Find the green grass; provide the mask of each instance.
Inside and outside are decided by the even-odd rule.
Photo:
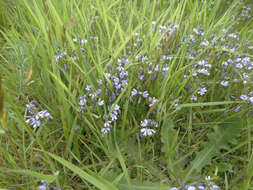
[[[252,150],[253,104],[250,99],[245,101],[240,98],[241,94],[253,98],[253,70],[248,68],[253,60],[252,48],[253,44],[253,18],[246,15],[253,15],[252,6],[252,1],[230,1],[216,0],[212,1],[178,0],[165,1],[161,0],[107,0],[103,1],[95,0],[43,0],[39,1],[17,0],[9,1],[0,1],[0,164],[0,189],[37,189],[41,184],[41,180],[46,180],[51,186],[63,189],[142,190],[168,189],[188,184],[205,183],[205,176],[211,176],[211,181],[222,189],[231,190],[253,190],[253,154]],[[32,100],[36,101],[36,112],[47,109],[54,119],[44,119],[38,128],[31,127],[24,116],[31,115],[26,107]],[[127,85],[120,91],[116,92],[114,79],[106,74],[116,75],[118,59],[128,59],[129,63],[122,66],[128,72]],[[104,99],[104,106],[99,106],[93,102],[96,98],[87,97],[86,112],[80,112],[80,98],[87,92],[86,85],[91,85],[92,90],[102,89],[99,98]],[[151,136],[140,137],[141,122],[145,119],[151,119],[157,122],[156,133]],[[117,113],[117,120],[111,123],[110,132],[103,137],[101,130],[117,105],[121,106]],[[151,107],[148,98],[131,97],[134,89],[142,92],[147,91],[150,97],[158,99]],[[205,67],[210,74],[200,74],[194,78],[194,72]],[[199,89],[206,86],[207,92],[200,96]],[[67,55],[61,57],[58,62],[55,57],[65,51]],[[165,26],[169,30],[159,32],[160,26]],[[139,80],[140,70],[144,73],[144,80]],[[203,59],[207,66],[196,66]],[[222,86],[220,81],[228,81],[228,86]],[[200,45],[207,39],[209,45]],[[204,35],[194,33],[195,28]],[[228,67],[223,66],[224,61],[228,61]],[[154,72],[155,66],[159,67],[159,72]],[[193,95],[197,97],[197,102],[191,99]],[[145,55],[149,61],[142,61]],[[102,79],[102,86],[96,81]],[[113,91],[116,95],[112,101]],[[153,73],[147,74],[151,68]],[[194,42],[189,38],[194,37]],[[81,40],[87,40],[84,44]]]

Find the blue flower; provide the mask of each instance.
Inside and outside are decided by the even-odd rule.
[[[197,93],[202,96],[207,92],[207,91],[205,87],[202,88],[201,87]]]

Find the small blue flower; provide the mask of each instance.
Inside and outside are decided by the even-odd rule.
[[[202,96],[207,92],[207,91],[205,87],[202,88],[201,87],[197,93]]]
[[[191,100],[196,101],[197,101],[198,98],[196,96],[192,95]]]
[[[237,106],[239,107],[236,107],[235,112],[239,112],[241,108],[241,106]]]
[[[242,94],[240,97],[240,99],[244,100],[245,101],[246,101],[250,98],[246,95]]]
[[[228,81],[221,81],[221,83],[220,84],[225,87],[229,86],[228,85]]]
[[[107,136],[111,129],[112,128],[106,127],[105,127],[101,129],[102,137],[103,137]]]
[[[103,106],[104,104],[104,100],[99,99],[98,102],[98,106]]]
[[[141,135],[142,137],[154,135],[153,134],[157,132],[153,129],[146,128],[142,128],[141,131]]]
[[[139,92],[135,89],[134,88],[131,92],[131,97],[133,97],[137,95],[138,93]]]
[[[198,69],[198,73],[200,73],[208,76],[209,75],[210,75],[209,71],[205,69]]]

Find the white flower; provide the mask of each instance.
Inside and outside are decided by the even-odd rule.
[[[191,98],[191,100],[196,101],[197,101],[197,97],[193,95]]]
[[[108,121],[104,123],[104,127],[107,128],[111,126],[111,121]]]
[[[150,102],[149,106],[152,107],[157,101],[157,99],[155,97],[151,98],[153,97],[149,97],[149,104]]]
[[[198,73],[200,73],[205,75],[209,75],[211,74],[207,71],[209,70],[203,69],[198,69]]]
[[[73,42],[76,43],[77,41],[76,37],[75,39],[74,37]]]
[[[114,108],[114,111],[118,111],[120,108],[120,106],[116,104]]]
[[[101,129],[102,137],[107,136],[111,129],[108,127],[103,128]]]
[[[146,136],[150,136],[156,132],[154,129],[144,128],[142,128],[141,131],[141,136],[145,137]]]
[[[82,45],[83,44],[87,44],[89,42],[86,40],[81,40]]]
[[[141,125],[142,127],[146,127],[148,124],[148,120],[146,119],[143,121],[141,121]]]
[[[103,106],[104,104],[104,100],[99,99],[98,102],[98,106]]]
[[[189,186],[188,188],[187,186],[187,190],[195,190],[197,189],[193,186]]]
[[[113,121],[117,120],[117,115],[113,114],[110,114],[111,120]]]
[[[206,46],[206,48],[209,44],[209,43],[205,38],[204,41],[200,43],[200,46]]]
[[[204,87],[205,88],[200,88],[198,92],[197,93],[202,96],[203,95],[207,92],[206,88]]]
[[[92,90],[91,89],[91,86],[89,85],[87,85],[85,89],[88,91]]]
[[[225,87],[229,86],[228,85],[228,81],[221,81],[221,83],[220,84]]]
[[[250,98],[246,95],[241,95],[240,98],[241,99],[245,101],[246,101]]]

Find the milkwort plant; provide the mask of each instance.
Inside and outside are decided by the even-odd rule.
[[[37,128],[37,127],[41,126],[41,122],[44,120],[48,120],[48,119],[52,120],[53,118],[51,114],[46,110],[38,111],[38,109],[35,104],[37,102],[34,100],[33,99],[30,103],[26,104],[26,107],[29,114],[24,116],[26,119],[26,123],[33,127],[33,128]]]
[[[172,1],[89,1],[85,3],[73,0],[67,2],[53,1],[30,2],[23,0],[8,4],[11,17],[7,19],[10,25],[1,33],[0,40],[4,42],[4,48],[0,49],[1,69],[4,74],[4,90],[11,92],[6,97],[6,106],[10,112],[1,119],[1,126],[12,126],[13,130],[5,127],[6,135],[1,140],[4,148],[0,148],[1,161],[8,170],[8,178],[1,172],[0,179],[6,187],[17,187],[31,189],[31,186],[41,189],[55,188],[50,182],[55,182],[58,189],[131,189],[135,186],[139,189],[216,189],[249,189],[252,182],[251,124],[253,111],[253,85],[252,36],[250,28],[252,7],[250,1],[196,1],[192,0]],[[34,134],[42,125],[54,127],[46,127],[39,136]],[[49,110],[41,109],[41,102],[46,102]],[[49,175],[57,170],[61,172],[59,176]],[[35,182],[38,178],[43,180],[40,186]],[[22,179],[16,177],[16,173],[25,175]],[[201,176],[215,176],[204,180]],[[236,118],[231,124],[227,118]],[[243,128],[240,123],[241,117],[244,121]],[[23,120],[28,126],[20,126]]]

